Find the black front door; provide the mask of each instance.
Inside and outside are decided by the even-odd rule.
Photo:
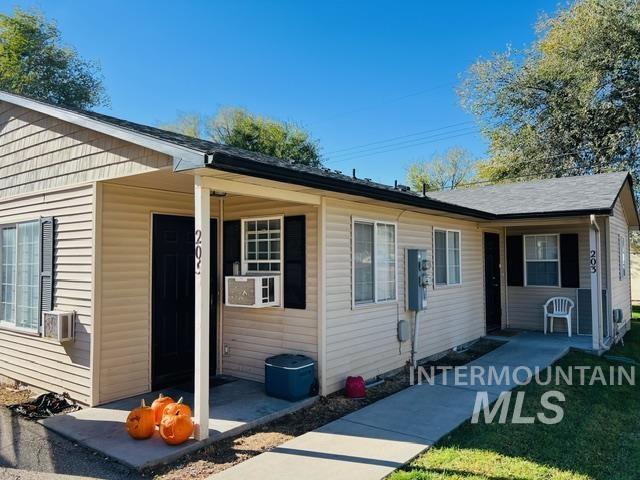
[[[487,332],[501,328],[501,297],[500,274],[500,260],[499,235],[495,233],[484,233],[484,248],[485,270],[485,294],[486,316],[486,328]]]
[[[195,329],[195,297],[194,218],[182,216],[153,215],[152,309],[152,388],[158,389],[193,380],[195,359],[194,333]],[[210,373],[214,375],[216,364],[216,271],[216,221],[211,219],[211,286],[210,309]]]

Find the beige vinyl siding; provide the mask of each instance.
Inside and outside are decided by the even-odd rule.
[[[149,171],[171,165],[171,158],[165,155],[31,110],[0,101],[0,199],[33,192],[49,190]]]
[[[193,194],[182,193],[104,183],[102,192],[101,283],[100,388],[99,399],[100,403],[149,391],[151,387],[151,272],[152,214],[193,215]],[[307,310],[271,308],[261,309],[224,308],[223,331],[223,342],[229,345],[229,355],[223,356],[222,373],[261,381],[265,358],[271,355],[286,352],[304,353],[316,358],[317,342],[317,254],[316,213],[314,208],[254,198],[230,197],[225,200],[224,215],[226,220],[245,217],[280,214],[290,215],[307,214]],[[211,206],[212,216],[219,216],[218,200],[213,196]]]
[[[317,361],[318,330],[317,317],[318,305],[317,212],[317,208],[312,206],[272,201],[250,197],[233,197],[225,201],[224,210],[224,220],[233,220],[245,217],[254,217],[280,215],[290,216],[297,215],[306,215],[306,309],[263,308],[257,309],[224,306],[223,327],[223,343],[229,347],[229,354],[223,357],[223,373],[259,381],[264,381],[264,361],[267,357],[282,353],[295,353],[307,355]]]
[[[631,298],[634,305],[640,303],[640,254],[636,253],[631,253],[630,257],[631,289],[632,294]]]
[[[556,296],[564,296],[576,301],[576,288],[570,288],[535,286],[518,287],[514,286],[507,286],[508,327],[535,330],[543,330],[543,304],[550,298]],[[586,222],[582,224],[521,227],[513,227],[507,228],[507,235],[561,234],[566,233],[577,233],[580,263],[579,270],[580,288],[590,288],[589,257],[589,226]],[[554,331],[566,331],[566,326],[556,319],[554,323]],[[572,323],[573,332],[576,332],[576,310],[574,307]]]
[[[91,391],[90,358],[90,339],[92,322],[91,289],[92,251],[93,186],[89,185],[46,194],[23,196],[19,199],[0,201],[0,224],[31,220],[49,216],[55,217],[56,222],[54,262],[55,274],[54,308],[65,311],[76,311],[75,342],[63,345],[59,345],[37,337],[2,329],[0,333],[0,374],[26,383],[42,389],[60,392],[66,391],[75,399],[83,403],[89,403]]]
[[[627,321],[631,319],[631,273],[629,249],[629,230],[623,207],[620,199],[618,199],[615,205],[613,215],[609,218],[610,232],[610,243],[609,248],[611,263],[610,261],[611,297],[612,309],[618,308],[622,310],[624,320]],[[626,266],[627,274],[622,278],[620,278],[619,267],[619,249],[618,234],[625,238],[625,244]]]
[[[150,371],[151,367],[151,266],[152,214],[159,213],[181,215],[193,215],[194,195],[103,183],[102,188],[101,218],[102,230],[99,240],[101,255],[100,282],[101,286],[100,317],[99,403],[149,391],[151,387]]]
[[[419,314],[418,358],[429,356],[482,336],[485,330],[482,261],[482,234],[475,223],[352,202],[327,199],[326,216],[326,349],[327,393],[343,388],[347,375],[361,375],[367,379],[403,366],[410,358],[410,342],[399,343],[397,339],[397,324],[400,319],[412,321],[413,313],[405,311],[405,248],[426,248],[432,256],[433,227],[461,230],[462,285],[429,288],[427,310]],[[351,227],[352,217],[397,223],[398,302],[357,306],[352,309],[352,270]]]

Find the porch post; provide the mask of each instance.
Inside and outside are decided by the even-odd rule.
[[[210,254],[211,250],[210,237],[210,190],[202,185],[202,178],[196,175],[194,192],[195,240],[195,367],[194,390],[194,402],[195,440],[203,440],[208,438],[209,432],[208,426],[209,416],[209,364],[210,294]]]
[[[590,217],[589,240],[589,254],[590,276],[591,300],[592,334],[592,349],[596,351],[600,349],[602,338],[601,318],[602,314],[602,295],[600,265],[600,232],[594,214]]]

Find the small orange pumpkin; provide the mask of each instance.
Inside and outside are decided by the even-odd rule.
[[[126,427],[129,435],[135,439],[146,439],[151,437],[155,431],[155,418],[154,413],[151,407],[147,407],[143,398],[141,401],[141,406],[134,409],[130,412],[126,420]]]
[[[192,434],[194,430],[194,424],[189,414],[189,416],[178,413],[175,413],[171,415],[164,415],[159,428],[160,435],[167,444],[172,445],[178,445],[186,441]]]
[[[183,403],[183,399],[181,396],[178,401],[167,405],[164,410],[162,416],[171,416],[178,415],[183,416],[192,417],[192,413],[191,409],[188,405]]]
[[[160,393],[158,398],[154,400],[151,406],[154,412],[155,418],[155,424],[159,425],[163,415],[164,410],[166,406],[175,402],[171,397],[165,396],[161,393]]]

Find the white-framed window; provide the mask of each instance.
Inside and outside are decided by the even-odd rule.
[[[524,235],[524,252],[525,286],[560,286],[560,261],[559,234],[544,234],[542,235]]]
[[[627,254],[626,239],[624,235],[618,234],[619,258],[619,279],[621,280],[626,277],[627,273]]]
[[[38,332],[39,326],[40,242],[40,221],[30,221],[8,225],[0,225],[0,325],[11,328],[32,332]]]
[[[459,230],[439,229],[434,229],[434,266],[435,286],[454,285],[458,285],[462,283],[461,272],[461,233]]]
[[[369,220],[353,219],[352,226],[352,273],[353,305],[359,305],[395,301],[397,297],[397,257],[396,224]]]
[[[242,274],[282,274],[283,246],[283,216],[277,216],[275,217],[251,218],[242,219]]]

